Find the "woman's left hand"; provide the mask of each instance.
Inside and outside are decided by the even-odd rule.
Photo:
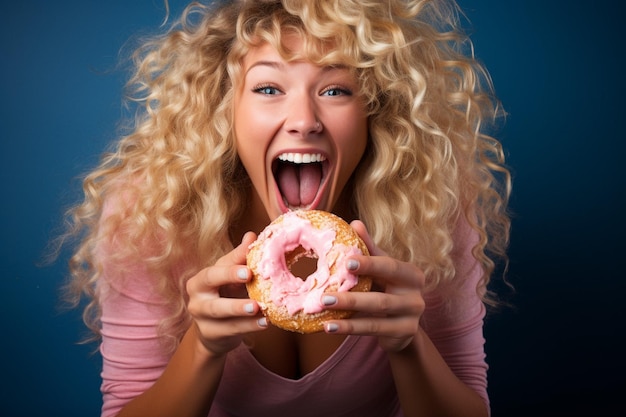
[[[418,331],[421,316],[425,308],[425,302],[422,294],[425,278],[423,272],[415,265],[392,258],[374,245],[363,223],[359,221],[353,221],[352,226],[366,243],[370,252],[370,256],[353,257],[348,265],[352,273],[371,277],[380,291],[362,292],[346,292],[325,294],[321,300],[328,309],[339,309],[352,310],[358,313],[349,319],[325,322],[326,333],[372,335],[378,337],[380,345],[385,351],[397,352],[409,345]]]

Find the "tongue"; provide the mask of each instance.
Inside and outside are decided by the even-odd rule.
[[[311,164],[284,164],[278,175],[278,181],[280,189],[288,204],[293,207],[306,206],[310,205],[314,200],[320,186],[321,178],[321,164],[313,163]]]
[[[306,164],[300,165],[300,196],[301,204],[308,206],[308,205],[312,204],[319,190],[321,181],[321,165],[316,163]]]

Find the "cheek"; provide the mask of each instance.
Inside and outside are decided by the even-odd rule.
[[[365,120],[353,119],[359,121],[353,124],[347,125],[344,124],[340,137],[341,138],[338,144],[342,151],[345,162],[351,166],[352,168],[356,166],[360,160],[366,147],[368,138],[367,122]]]
[[[257,183],[260,177],[264,176],[265,168],[264,158],[261,151],[260,146],[254,144],[249,141],[238,141],[236,146],[238,155],[241,162],[253,183]]]
[[[367,143],[367,129],[365,129],[360,126],[352,126],[353,130],[348,133],[342,139],[341,144],[339,144],[341,157],[340,162],[339,173],[337,178],[339,189],[343,190],[349,179],[353,175],[363,156]]]
[[[260,195],[264,195],[267,190],[267,181],[266,162],[265,157],[268,144],[267,135],[267,129],[263,125],[263,118],[258,111],[250,111],[250,106],[243,106],[235,107],[236,116],[234,120],[234,129],[236,145],[236,149],[240,160],[251,181],[254,188]]]
[[[235,107],[234,127],[237,140],[237,146],[242,148],[247,147],[250,153],[250,146],[258,156],[260,150],[266,147],[270,140],[275,127],[275,117],[261,106],[256,105],[252,105],[244,100],[239,105]]]
[[[249,106],[246,106],[245,103],[240,103],[235,106],[234,133],[236,144],[236,148],[241,160],[248,171],[250,171],[249,165],[251,161],[251,157],[256,153],[258,159],[259,149],[262,145],[261,143],[257,143],[257,136],[254,132],[258,130],[258,122],[254,112],[249,111]]]

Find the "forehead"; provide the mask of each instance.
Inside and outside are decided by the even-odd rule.
[[[339,59],[320,59],[315,51],[313,54],[306,46],[306,42],[301,36],[294,34],[282,36],[280,45],[278,49],[271,43],[265,41],[255,45],[250,46],[241,59],[242,75],[244,76],[253,68],[259,66],[273,67],[278,69],[283,68],[283,64],[292,64],[305,63],[312,64],[320,68],[324,71],[337,71],[348,72],[352,76],[356,76],[354,67],[346,65],[344,61]]]
[[[270,32],[261,30],[248,39],[239,39],[237,43],[239,44],[235,55],[239,55],[242,61],[250,55],[261,52],[268,53],[270,49],[285,61],[307,61],[320,66],[353,66],[353,60],[345,52],[345,47],[334,41],[321,39],[310,34],[300,28],[290,28]]]
[[[283,37],[281,41],[281,50],[277,49],[275,46],[268,42],[264,41],[249,47],[247,52],[243,57],[242,61],[244,69],[246,69],[258,62],[276,62],[302,60],[305,56],[302,52],[302,39],[297,36],[293,35],[288,37]]]

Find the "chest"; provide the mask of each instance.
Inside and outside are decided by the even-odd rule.
[[[267,369],[280,376],[291,379],[298,379],[314,370],[331,356],[345,340],[345,336],[324,334],[326,333],[302,334],[288,332],[271,326],[267,330],[254,334],[250,346],[251,352],[258,362]],[[290,267],[291,272],[297,277],[307,277],[317,269],[316,260],[304,256]]]
[[[280,376],[290,379],[298,379],[314,370],[324,362],[338,349],[345,339],[345,336],[335,335],[330,335],[323,333],[308,334],[304,335],[284,331],[275,327],[271,327],[252,336],[246,342],[252,354],[259,363],[268,370]]]
[[[264,417],[287,416],[312,417],[327,416],[357,416],[362,417],[401,416],[394,383],[386,356],[380,348],[375,338],[364,336],[352,336],[347,338],[334,354],[312,372],[298,379],[294,374],[282,376],[269,370],[267,366],[262,366],[257,359],[260,355],[254,355],[242,345],[229,354],[210,417],[223,417],[228,415]],[[288,358],[283,358],[279,363],[286,364]],[[288,348],[287,352],[296,352]]]

